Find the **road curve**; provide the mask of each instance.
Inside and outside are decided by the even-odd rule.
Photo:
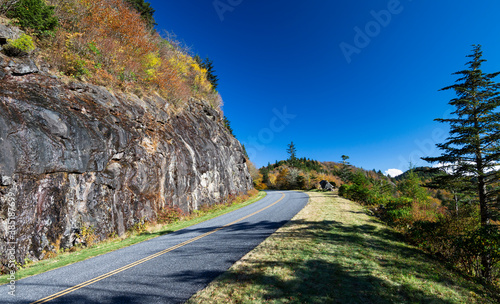
[[[266,197],[255,203],[232,212],[173,233],[159,237],[100,256],[21,280],[16,282],[15,296],[8,295],[9,285],[0,286],[0,303],[183,303],[199,290],[204,288],[210,282],[288,221],[308,203],[308,197],[305,193],[289,191],[268,191]]]

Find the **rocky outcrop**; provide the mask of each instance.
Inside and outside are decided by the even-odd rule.
[[[7,44],[7,40],[10,39],[14,40],[19,38],[22,34],[23,32],[18,28],[14,26],[10,26],[2,24],[7,21],[5,21],[0,15],[0,49],[2,45]]]
[[[186,211],[197,209],[199,206],[219,202],[230,195],[251,189],[252,185],[240,143],[223,126],[220,113],[202,101],[192,101],[185,110],[176,113],[164,99],[158,97],[141,99],[136,96],[110,92],[101,87],[75,82],[67,84],[34,68],[28,73],[16,73],[26,62],[0,55],[0,248],[2,264],[6,266],[9,241],[16,241],[15,257],[19,262],[27,258],[38,259],[55,247],[71,247],[74,241],[74,232],[84,225],[93,225],[101,239],[111,234],[122,234],[140,220],[155,220],[159,210],[165,206],[177,206]]]
[[[322,190],[333,191],[334,191],[335,187],[329,182],[325,180],[323,180],[319,182],[320,186]]]

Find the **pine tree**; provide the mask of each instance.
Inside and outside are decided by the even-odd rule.
[[[292,142],[286,146],[288,146],[287,152],[289,155],[289,159],[287,159],[291,162],[292,166],[295,162],[296,160],[296,149],[295,145],[292,140]]]
[[[233,131],[232,127],[231,127],[229,119],[225,116],[223,118],[223,123],[226,128],[233,137],[235,137]]]
[[[352,177],[352,173],[350,167],[351,167],[349,162],[348,161],[349,157],[350,156],[344,155],[341,156],[342,160],[342,163],[340,168],[337,174],[344,182],[348,182],[350,181]]]
[[[422,184],[422,180],[418,175],[412,167],[406,177],[402,181],[398,183],[397,188],[401,193],[405,197],[411,198],[411,199],[420,203],[425,203],[430,199],[425,188],[421,186]]]
[[[25,29],[32,29],[38,34],[45,32],[51,32],[57,27],[59,23],[58,19],[54,15],[54,7],[47,5],[45,1],[41,0],[20,0],[13,5],[10,11],[6,12],[9,18],[15,18],[20,26]]]
[[[443,88],[442,90],[454,90],[457,96],[448,103],[455,107],[454,118],[436,119],[436,121],[450,124],[450,135],[445,143],[437,144],[442,153],[440,157],[428,157],[423,159],[430,162],[437,162],[442,164],[446,171],[452,172],[451,175],[463,181],[465,176],[475,191],[476,200],[479,205],[481,227],[486,237],[492,233],[493,205],[497,203],[499,194],[498,190],[495,186],[499,176],[497,167],[500,159],[500,117],[499,108],[500,104],[499,87],[493,80],[500,72],[489,74],[483,73],[481,66],[486,60],[482,59],[481,45],[473,45],[473,54],[466,56],[472,59],[467,63],[468,69],[453,73],[460,76],[454,85]],[[492,262],[489,253],[485,250],[481,256],[482,270],[482,277],[487,280],[491,279]]]
[[[214,90],[216,90],[218,86],[219,77],[214,73],[216,72],[213,65],[213,61],[207,57],[206,58],[202,60],[200,56],[195,54],[194,59],[198,64],[201,67],[207,70],[207,79],[211,84]]]
[[[207,80],[211,83],[214,90],[216,90],[218,86],[218,83],[219,79],[215,73],[216,72],[213,65],[213,61],[207,57],[206,57],[203,62],[203,69],[204,67],[207,71]]]
[[[153,29],[155,25],[157,25],[153,16],[155,11],[155,9],[151,7],[151,4],[142,0],[126,0],[131,6],[133,8],[138,12],[146,23],[149,28]]]
[[[242,146],[243,153],[246,159],[249,160],[249,158],[248,154],[246,150],[246,148],[244,144],[240,145]]]

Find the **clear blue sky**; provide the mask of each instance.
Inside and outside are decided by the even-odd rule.
[[[339,161],[343,154],[350,156],[351,163],[360,167],[385,171],[389,169],[407,170],[410,162],[416,165],[425,165],[419,157],[439,154],[433,145],[446,139],[448,127],[432,120],[450,113],[448,102],[453,96],[452,92],[437,92],[440,88],[453,84],[457,77],[450,74],[463,68],[472,44],[482,44],[485,59],[484,72],[500,72],[500,2],[492,0],[471,1],[375,0],[312,0],[308,1],[278,0],[152,0],[158,29],[175,33],[195,53],[212,58],[220,81],[219,90],[225,103],[223,110],[230,121],[237,137],[246,146],[252,161],[259,167],[287,157],[286,149],[291,140],[296,144],[298,156],[325,161]]]

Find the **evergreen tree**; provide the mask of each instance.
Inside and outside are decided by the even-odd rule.
[[[262,175],[262,183],[267,184],[269,181],[269,171],[267,170],[263,170],[265,171],[261,171]]]
[[[244,144],[240,145],[242,146],[243,153],[246,159],[249,159],[248,152],[247,154],[246,148]]]
[[[206,57],[203,61],[199,55],[195,55],[194,58],[196,62],[197,62],[199,66],[207,70],[207,79],[211,84],[214,90],[216,90],[218,86],[219,77],[214,73],[216,72],[213,65],[213,61],[207,57]]]
[[[402,196],[410,198],[415,201],[422,203],[426,203],[429,199],[426,189],[422,187],[422,183],[421,179],[414,170],[412,167],[407,175],[408,176],[404,179],[397,185],[397,189],[401,192]]]
[[[287,151],[288,155],[289,153],[289,158],[288,160],[290,161],[292,165],[295,163],[296,159],[296,149],[295,145],[292,140],[292,142],[291,143],[286,146],[288,146]]]
[[[352,173],[350,169],[350,163],[348,162],[349,156],[345,155],[343,155],[341,156],[342,160],[342,163],[340,169],[337,174],[344,182],[348,182],[350,181],[352,177]]]
[[[204,67],[207,71],[207,80],[211,83],[214,90],[216,90],[218,86],[218,82],[219,80],[216,74],[214,73],[216,72],[213,65],[213,61],[207,57],[206,57],[203,62],[203,69]]]
[[[481,66],[486,60],[482,59],[481,45],[473,45],[473,54],[466,56],[472,59],[467,63],[468,69],[453,73],[460,76],[454,85],[443,88],[442,90],[454,90],[457,96],[448,103],[455,107],[454,118],[436,119],[436,121],[450,124],[450,135],[445,143],[437,144],[442,153],[440,157],[428,157],[423,159],[430,162],[437,162],[443,164],[446,169],[451,172],[451,176],[464,181],[463,176],[471,185],[475,192],[476,200],[479,205],[481,226],[486,238],[492,233],[493,205],[497,204],[499,192],[495,186],[499,176],[497,167],[500,159],[500,148],[498,144],[500,140],[500,117],[499,108],[500,104],[499,87],[492,79],[497,76],[500,72],[489,74],[483,73]],[[486,249],[481,256],[482,270],[482,277],[491,280],[492,260]]]
[[[230,127],[230,122],[226,116],[224,116],[223,121],[223,123],[226,128],[233,137],[235,137],[233,133],[233,130],[231,126]]]
[[[57,27],[59,23],[58,19],[54,16],[54,7],[48,5],[42,0],[20,0],[14,4],[11,10],[6,13],[9,18],[16,18],[18,24],[24,29],[33,29],[38,34],[53,31]]]
[[[203,61],[199,55],[197,53],[193,58],[198,64],[201,68],[203,64]]]
[[[143,0],[126,0],[131,6],[133,8],[140,14],[142,18],[146,23],[149,28],[153,29],[155,25],[158,25],[155,21],[153,16],[155,11],[156,10],[151,7],[150,3],[146,2]]]

